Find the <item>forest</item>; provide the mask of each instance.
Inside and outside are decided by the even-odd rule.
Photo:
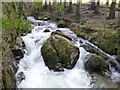
[[[34,0],[30,1],[18,0],[14,2],[0,2],[3,5],[1,10],[2,14],[1,20],[2,26],[0,37],[1,41],[0,42],[0,59],[1,57],[0,66],[0,89],[15,88],[75,88],[113,88],[120,89],[120,0],[84,0],[86,1],[78,0]]]

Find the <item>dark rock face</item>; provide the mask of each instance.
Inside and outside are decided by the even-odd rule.
[[[117,51],[117,61],[120,62],[120,49],[118,50]]]
[[[2,81],[3,85],[2,88],[16,88],[16,83],[15,74],[17,69],[17,65],[15,60],[12,54],[11,50],[9,50],[5,53],[7,54],[3,56],[2,60],[3,60],[2,64],[3,68],[2,73]]]
[[[16,61],[17,61],[24,57],[24,54],[21,49],[16,49],[12,50],[12,52]]]
[[[63,28],[68,27],[68,22],[70,21],[60,20],[58,22],[58,26],[59,28]]]
[[[25,76],[23,72],[20,72],[17,76],[17,78],[21,84],[21,81],[25,79]]]
[[[63,68],[72,69],[74,67],[79,57],[79,48],[74,45],[70,40],[63,36],[67,36],[65,35],[61,32],[59,31],[55,31],[57,32],[52,33],[52,35],[44,44],[41,49],[42,54],[44,61],[46,65],[46,67],[47,65],[49,69],[52,69],[56,71],[62,71],[65,69]]]
[[[100,56],[93,55],[87,60],[89,61],[85,62],[85,69],[91,72],[96,72],[101,73],[109,70],[109,65],[105,60],[105,59]]]
[[[20,59],[24,57],[24,54],[25,44],[22,38],[20,37],[17,38],[17,43],[14,49],[13,47],[12,50],[11,50],[15,60],[16,60],[18,63]]]
[[[44,32],[51,32],[49,31],[51,30],[48,29],[44,30]]]

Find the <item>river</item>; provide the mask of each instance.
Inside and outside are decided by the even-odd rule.
[[[56,23],[48,21],[36,20],[32,17],[28,17],[29,20],[35,23],[35,25],[33,25],[33,28],[30,33],[25,36],[22,36],[22,38],[24,42],[26,47],[24,51],[25,51],[24,58],[21,59],[18,65],[19,67],[16,74],[17,82],[17,87],[20,88],[92,88],[93,86],[93,84],[91,84],[92,78],[90,74],[85,70],[84,66],[84,62],[89,58],[90,54],[90,53],[86,51],[83,47],[80,47],[81,45],[80,41],[82,40],[83,42],[83,39],[77,37],[77,35],[72,32],[69,28],[58,28]],[[45,66],[43,58],[41,54],[41,48],[45,41],[50,37],[52,32],[57,31],[55,30],[60,30],[65,34],[71,37],[74,44],[79,47],[80,52],[79,59],[77,62],[77,63],[73,69],[69,70],[65,69],[65,71],[63,72],[55,72],[51,70],[47,69],[49,68]],[[119,81],[120,74],[117,74],[119,73],[112,71],[115,73],[112,73],[111,78],[116,79],[114,80],[118,79]],[[43,32],[47,29],[51,30],[49,31],[51,32]],[[22,73],[22,75],[19,74]]]

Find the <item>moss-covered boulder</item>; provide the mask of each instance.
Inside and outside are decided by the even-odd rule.
[[[69,37],[68,39],[67,36],[62,33],[63,32],[57,31],[53,33],[52,33],[51,37],[44,43],[41,49],[42,54],[46,67],[47,65],[49,69],[52,69],[56,71],[63,71],[63,68],[72,69],[75,65],[79,57],[79,48],[72,43],[72,40],[71,42]]]
[[[105,59],[100,56],[93,55],[87,60],[89,61],[85,62],[85,69],[89,71],[90,72],[96,72],[100,73],[105,72],[109,70],[109,65],[105,60]]]

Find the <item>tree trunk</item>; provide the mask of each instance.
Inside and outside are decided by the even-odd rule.
[[[60,4],[62,4],[62,0],[60,0]]]
[[[78,4],[76,6],[76,17],[79,18],[80,16],[80,0],[77,0]]]
[[[109,0],[107,0],[106,6],[107,5],[108,7],[109,3]]]
[[[120,25],[120,2],[119,0],[119,5],[118,16],[118,23],[117,23],[119,27]]]
[[[66,0],[64,0],[64,8],[65,10],[67,5],[66,4]]]
[[[80,23],[80,0],[77,0],[76,11],[75,13],[76,15],[75,14],[77,21],[75,22]]]
[[[117,23],[119,27],[120,25],[120,11],[118,11],[118,23]]]
[[[47,9],[47,0],[45,0],[45,9]]]
[[[23,15],[23,2],[19,2],[18,13],[18,17],[20,20]]]
[[[91,0],[91,8],[90,6],[91,10],[96,10],[95,0]]]
[[[109,19],[114,19],[115,17],[116,5],[116,0],[113,0],[110,8],[110,12],[108,18]]]
[[[51,9],[51,0],[49,0],[49,9]]]
[[[99,14],[101,12],[99,12],[100,0],[97,0],[97,4],[95,12],[95,14]]]
[[[68,9],[68,13],[72,13],[73,12],[72,1],[73,0],[70,0]]]

